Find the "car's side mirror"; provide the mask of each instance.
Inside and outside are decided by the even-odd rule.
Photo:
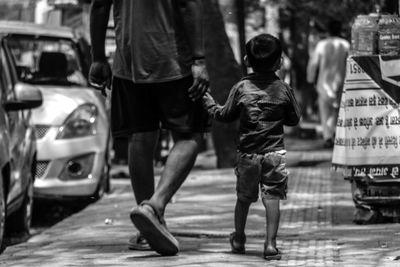
[[[6,111],[14,111],[30,109],[35,108],[41,106],[43,102],[43,98],[40,89],[32,85],[21,83],[17,83],[14,89],[16,97],[15,99],[7,101],[3,104]]]

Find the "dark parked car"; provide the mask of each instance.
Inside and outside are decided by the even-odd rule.
[[[0,34],[0,252],[5,249],[3,238],[6,233],[13,232],[29,234],[32,211],[33,187],[36,168],[36,140],[34,128],[31,122],[31,113],[30,109],[42,105],[42,95],[39,89],[32,85],[25,84],[18,81],[13,62],[8,51],[5,47],[3,41],[4,36]]]

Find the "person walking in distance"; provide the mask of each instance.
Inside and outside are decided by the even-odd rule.
[[[213,119],[224,122],[230,122],[239,118],[238,159],[235,171],[237,178],[237,197],[234,220],[235,230],[230,236],[231,252],[239,254],[245,253],[245,244],[246,240],[245,227],[249,209],[251,203],[257,201],[260,187],[262,199],[266,212],[266,237],[264,245],[264,259],[269,260],[279,260],[282,256],[276,245],[276,241],[280,217],[280,199],[286,199],[288,173],[286,169],[286,152],[284,144],[284,125],[296,126],[300,119],[300,110],[292,89],[274,73],[279,70],[282,60],[282,46],[278,39],[268,34],[260,34],[249,40],[246,44],[246,53],[245,62],[253,69],[254,73],[250,74],[233,86],[224,106],[218,105],[208,92],[202,97],[203,105]]]
[[[200,98],[209,87],[209,78],[205,65],[203,32],[202,23],[203,17],[202,0],[92,0],[90,12],[90,31],[92,47],[92,63],[89,74],[89,80],[92,84],[102,85],[110,83],[112,74],[111,107],[111,129],[114,137],[121,136],[129,137],[128,162],[133,191],[138,205],[133,208],[130,214],[131,220],[139,231],[138,235],[130,240],[130,249],[145,249],[149,247],[162,255],[173,255],[179,252],[179,243],[168,229],[164,220],[166,205],[183,183],[194,164],[202,135],[209,129],[209,119],[207,114],[202,108]],[[174,143],[156,189],[154,182],[153,158],[160,127],[171,130]],[[105,55],[105,37],[112,4],[115,29],[116,49],[112,71],[107,63]]]
[[[307,67],[307,81],[315,84],[318,96],[318,106],[319,110],[324,142],[324,147],[329,148],[333,147],[334,143],[334,138],[341,94],[343,88],[346,66],[346,59],[349,51],[350,45],[348,41],[340,37],[342,26],[340,21],[332,19],[328,25],[328,36],[318,42],[314,51],[312,54]]]

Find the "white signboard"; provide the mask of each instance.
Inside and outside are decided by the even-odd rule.
[[[396,86],[398,82],[396,75],[400,74],[400,63],[399,59],[384,60],[377,56],[369,61],[363,61],[363,64],[372,64],[367,68],[361,65],[358,61],[351,57],[347,61],[347,70],[345,84],[343,91],[337,124],[332,163],[334,167],[343,167],[346,177],[357,177],[367,176],[372,179],[381,177],[388,178],[400,178],[400,109],[394,97],[395,91],[388,92],[381,87],[383,83],[391,82]]]

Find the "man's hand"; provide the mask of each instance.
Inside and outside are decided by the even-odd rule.
[[[189,91],[189,97],[193,100],[191,101],[195,101],[201,98],[204,94],[206,92],[209,90],[209,76],[206,68],[205,61],[204,59],[197,59],[199,60],[195,60],[193,65],[192,66],[192,73],[194,80],[193,85],[189,88],[188,93]]]
[[[104,91],[107,86],[109,88],[111,84],[111,80],[112,74],[111,69],[109,65],[106,61],[96,61],[91,64],[91,66],[89,72],[89,84],[96,89]]]

